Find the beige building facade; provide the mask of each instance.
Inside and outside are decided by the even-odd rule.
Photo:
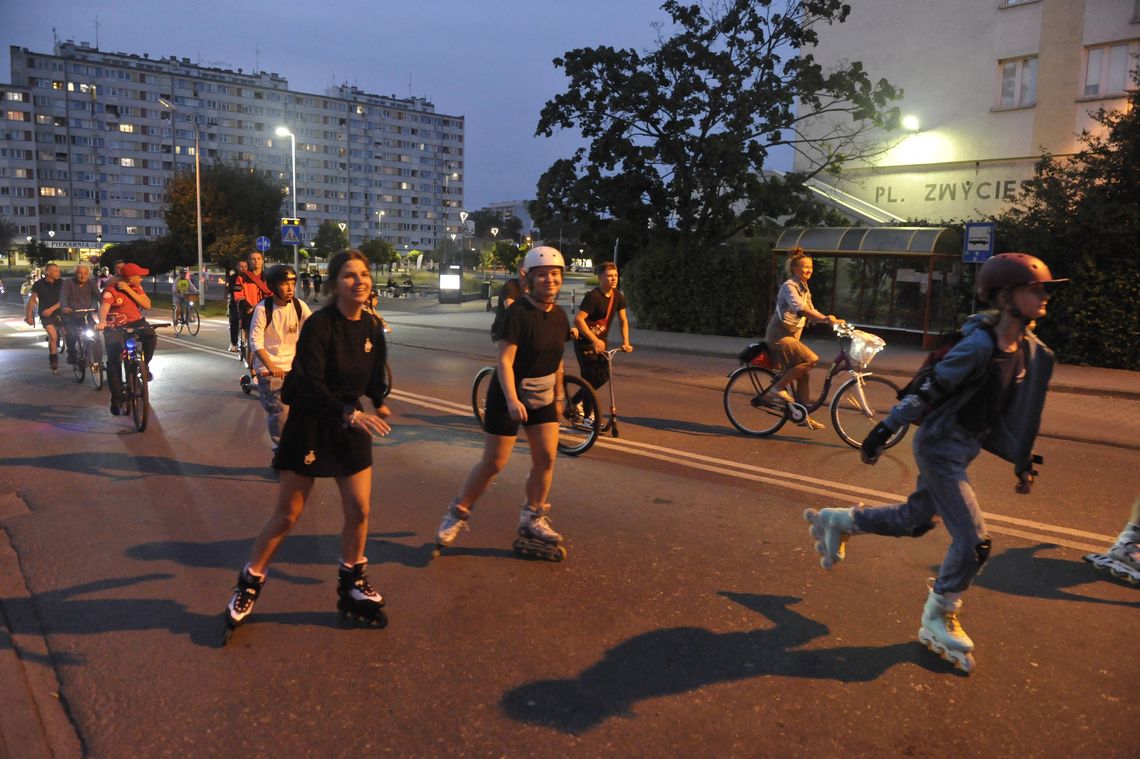
[[[864,221],[931,220],[970,220],[1000,212],[1006,202],[1017,195],[1044,151],[1061,157],[1078,151],[1081,130],[1097,128],[1089,111],[1125,108],[1128,91],[1136,86],[1129,73],[1140,64],[1140,0],[854,0],[846,23],[819,28],[820,46],[812,52],[826,69],[847,61],[860,61],[873,78],[884,78],[905,91],[899,106],[908,127],[896,135],[879,135],[884,151],[868,166],[846,165],[841,179],[827,177],[828,184],[874,209],[858,216]],[[808,158],[797,156],[795,169],[805,169]],[[846,210],[855,204],[839,203]]]

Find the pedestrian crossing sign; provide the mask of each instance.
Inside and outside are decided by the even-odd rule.
[[[297,246],[301,245],[301,232],[300,219],[290,218],[282,218],[281,223],[281,239],[283,244]]]

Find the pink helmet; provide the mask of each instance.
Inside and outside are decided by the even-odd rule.
[[[1047,284],[1068,282],[1068,279],[1054,278],[1046,264],[1036,257],[1026,253],[1009,252],[992,256],[982,266],[976,277],[976,294],[981,301],[990,302],[994,290],[1004,287],[1013,287],[1038,283]]]

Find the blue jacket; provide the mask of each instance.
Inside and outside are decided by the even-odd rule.
[[[961,429],[958,419],[959,411],[969,403],[984,383],[995,346],[991,330],[998,320],[994,311],[971,315],[962,328],[962,337],[935,366],[933,376],[915,394],[907,395],[891,411],[883,423],[893,431],[915,421],[924,411],[933,406],[923,423],[927,436],[943,437],[956,427]],[[990,422],[988,429],[971,435],[979,439],[984,449],[1013,464],[1017,473],[1031,469],[1034,442],[1039,430],[1046,395],[1054,364],[1054,353],[1029,330],[1023,345],[1026,351],[1026,376],[1004,411]]]

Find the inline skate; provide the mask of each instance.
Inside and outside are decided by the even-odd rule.
[[[546,513],[550,508],[550,504],[545,504],[535,509],[528,504],[523,506],[521,510],[517,537],[513,544],[513,550],[519,555],[559,562],[565,559],[567,554],[565,547],[561,545],[563,539],[561,535],[553,530]]]
[[[1094,553],[1086,554],[1083,558],[1098,569],[1108,572],[1113,576],[1126,581],[1134,585],[1140,585],[1140,525],[1128,524],[1124,530],[1106,553]]]
[[[363,559],[350,567],[341,562],[338,571],[338,597],[337,608],[344,618],[351,618],[370,626],[381,628],[387,626],[388,620],[382,608],[385,604],[382,596],[371,587],[366,574],[367,559]]]
[[[440,556],[442,549],[451,545],[456,539],[461,531],[469,528],[468,521],[471,514],[470,510],[453,501],[449,506],[437,531],[436,538],[436,546],[432,557]]]
[[[821,555],[820,564],[825,569],[830,569],[845,558],[845,548],[848,536],[859,533],[853,521],[854,509],[862,507],[862,502],[854,507],[846,508],[827,508],[820,510],[808,509],[803,513],[804,519],[810,523],[809,533],[815,540],[814,549]]]
[[[252,612],[255,603],[266,580],[266,576],[256,576],[251,573],[247,564],[239,573],[237,583],[233,590],[233,595],[227,607],[225,621],[226,626],[223,635],[223,646],[228,643],[234,632]]]
[[[975,660],[972,654],[974,643],[961,626],[957,618],[957,613],[962,606],[961,593],[938,594],[930,588],[922,617],[922,624],[917,635],[919,641],[929,649],[968,675],[975,669]]]

